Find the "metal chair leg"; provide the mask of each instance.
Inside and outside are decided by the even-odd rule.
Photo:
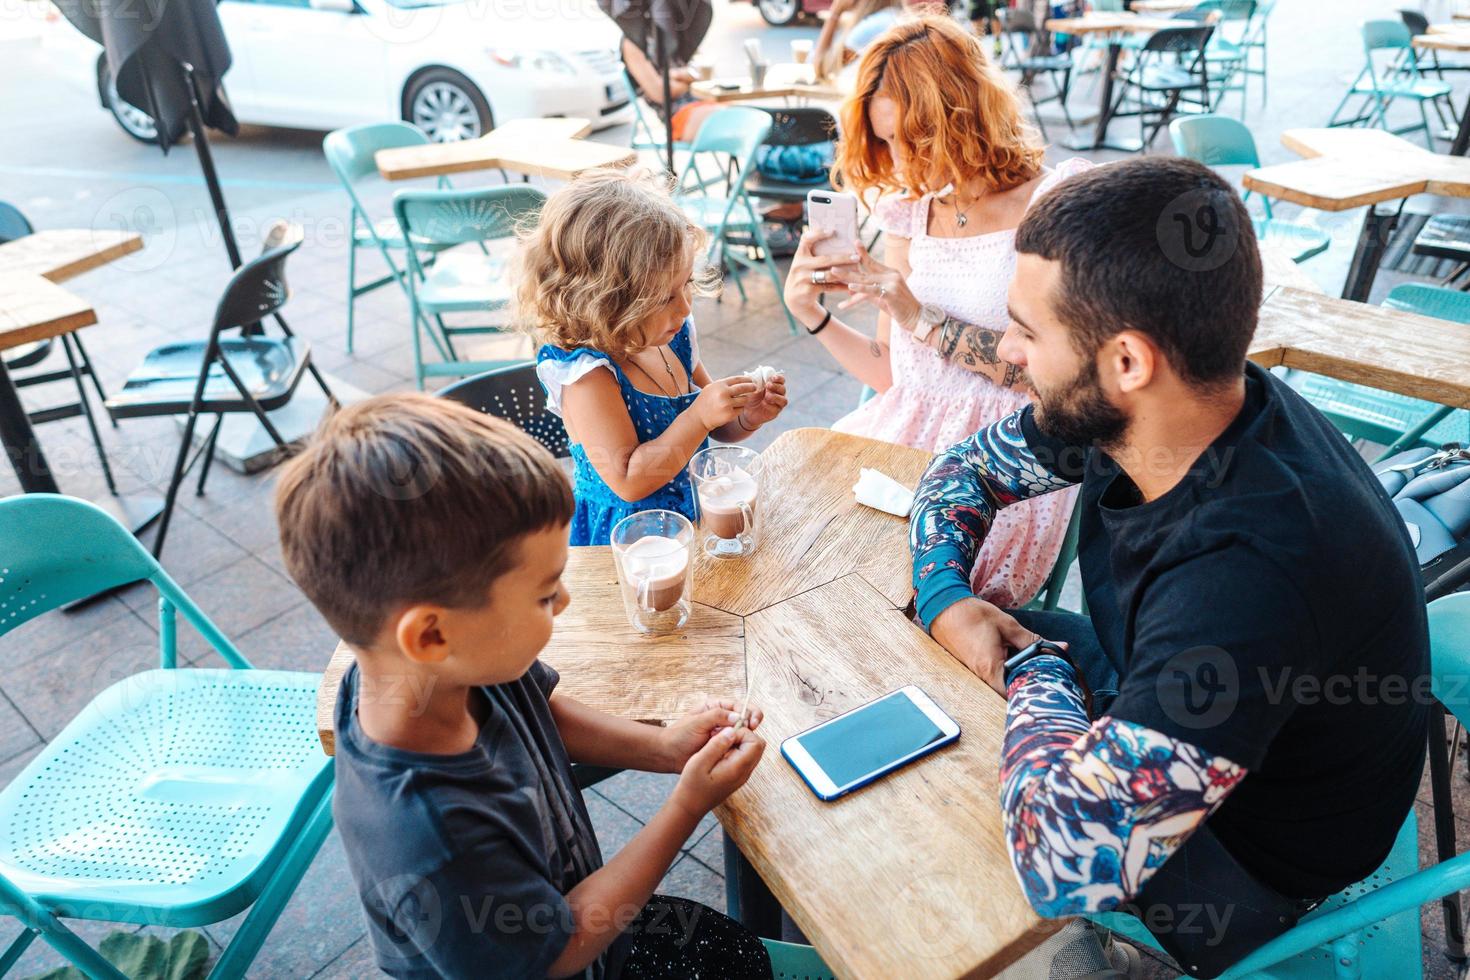
[[[203,496],[207,479],[214,459],[217,440],[224,420],[224,414],[220,413],[216,416],[216,421],[201,452],[203,459],[203,464],[196,488],[196,496]]]
[[[349,262],[347,286],[347,317],[346,352],[351,355],[354,350],[354,313],[356,293],[356,281],[355,277],[357,244],[353,241],[349,241]],[[355,217],[352,227],[355,233]]]
[[[96,450],[107,487],[112,495],[116,496],[118,492],[114,478],[84,385],[81,370],[71,348],[69,335],[62,335],[62,346],[77,390],[78,400]]]
[[[64,342],[69,342],[74,346],[83,368],[83,372],[89,377],[100,402],[106,410],[107,397],[94,367],[83,345],[79,333],[64,334]],[[109,419],[114,430],[118,427],[117,420],[108,412]]]
[[[198,418],[198,408],[191,407],[167,490],[152,551],[155,560],[160,558],[168,531],[179,487],[183,479],[187,460]]]

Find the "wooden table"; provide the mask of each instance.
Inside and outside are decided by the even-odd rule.
[[[589,120],[574,118],[511,120],[478,139],[402,147],[377,151],[375,158],[380,174],[391,181],[501,168],[523,174],[569,180],[586,171],[606,167],[628,166],[636,160],[636,153],[630,148],[581,139],[592,129]]]
[[[1398,214],[1379,214],[1374,205],[1423,193],[1470,198],[1470,159],[1430,152],[1385,131],[1373,129],[1332,128],[1287,130],[1282,137],[1283,144],[1306,159],[1251,170],[1243,176],[1244,187],[1267,196],[1322,210],[1339,211],[1366,206],[1363,223],[1342,296],[1366,302]]]
[[[1071,149],[1082,151],[1101,149],[1111,149],[1127,152],[1136,152],[1142,149],[1141,140],[1130,138],[1108,138],[1108,127],[1114,115],[1113,94],[1114,79],[1122,48],[1121,36],[1130,33],[1149,33],[1168,28],[1186,27],[1195,25],[1167,19],[1142,17],[1132,13],[1089,13],[1074,17],[1052,18],[1045,21],[1045,29],[1050,32],[1074,35],[1107,34],[1107,56],[1103,74],[1098,116],[1092,137],[1074,136],[1062,142]]]
[[[749,782],[716,811],[725,831],[834,970],[845,978],[990,976],[1038,944],[1061,923],[1037,918],[1014,881],[999,811],[998,765],[1005,703],[929,638],[902,610],[910,595],[906,520],[851,504],[851,488],[862,466],[875,467],[912,486],[929,460],[927,453],[824,430],[802,429],[783,434],[765,452],[762,546],[750,560],[702,560],[695,568],[694,614],[684,631],[667,637],[646,637],[627,626],[608,548],[574,549],[566,576],[572,599],[542,657],[562,672],[562,691],[610,712],[640,719],[674,718],[703,694],[750,695],[765,712],[766,755]],[[832,804],[817,801],[777,751],[780,740],[908,682],[920,686],[960,723],[963,735],[955,745]],[[336,691],[351,654],[339,646],[318,695],[318,726],[329,752]]]
[[[1262,305],[1258,327],[1248,357],[1264,367],[1285,366],[1459,408],[1470,408],[1470,329],[1458,323],[1315,294],[1283,286],[1273,291]]]
[[[833,79],[816,80],[813,65],[789,63],[770,65],[760,88],[753,87],[749,76],[697,81],[691,85],[691,91],[701,99],[725,103],[775,98],[833,100],[844,99],[850,92]]]
[[[134,232],[84,230],[46,230],[0,245],[0,351],[57,337],[98,322],[91,305],[56,284],[142,248],[142,238]],[[7,369],[0,357],[0,440],[24,492],[60,493],[59,488]],[[151,497],[129,515],[141,519],[151,507]]]

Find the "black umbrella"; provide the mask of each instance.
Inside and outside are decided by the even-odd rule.
[[[668,169],[674,171],[670,70],[671,63],[687,64],[702,42],[712,22],[712,9],[709,0],[598,0],[599,7],[616,23],[624,35],[659,67],[663,83],[662,109],[665,125]]]
[[[232,266],[238,269],[241,261],[206,136],[206,125],[234,136],[239,128],[220,82],[233,62],[216,9],[216,0],[55,0],[60,10],[79,31],[104,47],[110,73],[121,99],[148,112],[155,121],[159,144],[165,154],[186,128],[190,131]]]

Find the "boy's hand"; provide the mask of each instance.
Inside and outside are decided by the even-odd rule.
[[[697,821],[747,781],[760,759],[764,748],[764,742],[748,728],[724,728],[711,737],[705,746],[689,759],[670,798],[670,803],[683,809]]]
[[[759,389],[740,415],[746,429],[753,429],[776,418],[788,403],[784,374],[776,374],[760,391]]]
[[[712,431],[734,420],[757,393],[758,387],[748,376],[739,375],[717,380],[703,387],[691,407],[707,430]]]
[[[694,709],[665,728],[660,733],[663,762],[662,771],[681,772],[691,757],[706,745],[712,736],[725,729],[735,726],[739,718],[734,701],[707,699],[701,708]],[[754,729],[764,717],[758,708],[748,708],[747,726]]]

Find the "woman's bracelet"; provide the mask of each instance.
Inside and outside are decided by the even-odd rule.
[[[941,328],[937,345],[938,352],[943,359],[947,361],[951,359],[958,345],[960,334],[959,329],[961,322],[952,317],[946,317]]]
[[[753,433],[761,427],[758,425],[753,428],[747,426],[744,421],[743,412],[742,412],[737,415],[736,420],[742,430]]]
[[[808,335],[815,336],[825,329],[833,317],[833,311],[827,310],[824,317],[815,328],[808,328]]]

